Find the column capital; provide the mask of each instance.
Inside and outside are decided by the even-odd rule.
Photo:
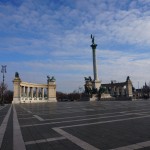
[[[56,86],[56,82],[54,81],[48,81],[48,86]]]
[[[93,44],[91,45],[92,49],[96,49],[97,45],[98,44]]]

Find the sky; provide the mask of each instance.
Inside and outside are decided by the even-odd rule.
[[[68,93],[79,89],[79,87],[84,87],[84,77],[91,76],[93,79],[93,71],[91,41],[90,35],[93,34],[95,37],[95,42],[98,46],[96,51],[97,55],[97,60],[98,76],[102,83],[110,83],[112,79],[118,82],[124,82],[127,76],[129,76],[135,88],[142,87],[145,82],[150,83],[150,4],[150,0],[0,0],[0,65],[7,65],[7,72],[5,76],[5,81],[7,84],[9,89],[13,90],[13,80],[16,72],[18,72],[22,81],[36,83],[47,83],[47,75],[56,77],[57,91],[65,92]],[[0,79],[2,82],[2,73]]]

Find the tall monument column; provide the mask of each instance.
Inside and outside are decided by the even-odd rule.
[[[96,50],[97,44],[92,44],[91,47],[92,47],[93,57],[93,68],[94,80],[98,80],[97,69],[96,55]]]
[[[94,88],[99,89],[101,85],[101,84],[98,78],[97,67],[96,54],[96,50],[97,44],[95,44],[94,40],[94,36],[91,35],[92,43],[91,48],[92,46],[93,60],[93,72],[94,76],[93,85]]]

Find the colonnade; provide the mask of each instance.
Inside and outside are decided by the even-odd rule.
[[[20,92],[21,100],[47,100],[48,96],[48,89],[46,85],[44,87],[40,86],[42,87],[38,86],[38,87],[33,86],[35,87],[26,86],[21,84],[20,88]]]
[[[111,88],[107,87],[107,89],[109,92],[111,96],[118,96],[116,97],[121,96],[126,96],[127,92],[126,86],[122,86],[124,87],[115,87]]]
[[[39,84],[24,82],[22,82],[19,76],[15,76],[15,79],[13,80],[14,88],[13,103],[28,103],[45,102],[56,102],[56,84],[54,80],[47,80],[47,84]]]
[[[101,85],[107,89],[107,94],[108,92],[111,96],[116,97],[124,96],[125,97],[132,97],[133,95],[132,88],[132,86],[133,88],[132,83],[129,77],[129,76],[128,76],[125,82],[115,83],[111,82],[110,84],[103,84]]]

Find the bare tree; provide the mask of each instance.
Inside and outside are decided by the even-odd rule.
[[[4,84],[4,86],[2,81],[0,84],[0,101],[2,104],[2,92],[4,95],[7,89],[7,84]]]

